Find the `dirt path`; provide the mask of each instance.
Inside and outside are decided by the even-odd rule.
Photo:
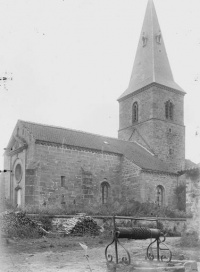
[[[49,251],[40,253],[32,254],[16,254],[11,256],[7,254],[7,256],[3,258],[1,265],[0,271],[5,272],[14,272],[18,271],[23,272],[45,272],[52,271],[50,272],[62,271],[81,272],[86,271],[90,271],[86,258],[83,255],[82,249],[77,251],[68,251],[64,253],[58,252]],[[100,249],[95,249],[89,250],[90,262],[90,266],[93,271],[106,271],[106,267],[105,262],[103,251],[99,248]]]
[[[79,242],[85,242],[89,247],[88,251],[90,266],[92,271],[101,272],[106,271],[106,263],[104,254],[105,246],[110,241],[102,241],[97,238],[77,238],[69,238],[49,239],[45,238],[36,240],[9,241],[1,247],[0,264],[0,271],[3,272],[57,272],[57,271],[82,272],[91,271],[89,267],[87,260],[84,256],[84,250],[80,247]],[[194,259],[200,262],[200,249],[186,249],[178,247],[179,238],[168,238],[167,243],[173,252],[173,259],[177,259],[182,255],[188,259]],[[133,259],[144,259],[146,248],[149,242],[148,240],[143,241],[140,240],[136,241],[126,241],[125,246],[130,252]]]

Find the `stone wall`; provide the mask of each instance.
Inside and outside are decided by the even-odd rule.
[[[174,191],[177,185],[177,176],[175,175],[171,175],[147,172],[143,171],[141,175],[141,194],[142,202],[151,202],[155,203],[156,201],[156,188],[159,184],[160,185],[164,188],[164,205],[166,206],[170,206],[174,208],[176,207],[176,200],[175,193]]]
[[[0,174],[0,212],[4,211],[5,207],[5,185],[4,174]]]
[[[162,229],[170,236],[171,235],[179,235],[180,237],[181,233],[183,233],[186,228],[186,219],[185,221],[176,219],[177,220],[165,220],[163,219],[158,222],[162,224],[159,224],[158,228],[160,228],[162,225]],[[115,223],[116,222],[118,226],[123,227],[142,227],[153,228],[157,228],[157,225],[155,221],[148,221],[148,217],[147,220],[121,219],[116,219]],[[110,218],[102,216],[92,216],[93,219],[97,222],[98,226],[102,227],[102,229],[107,230],[111,230],[114,228],[113,225],[113,218]],[[51,217],[52,221],[52,225],[58,225],[69,220],[69,219],[73,217],[69,215],[67,216],[61,216],[57,215],[56,217]],[[30,215],[33,217],[37,220],[37,216]]]
[[[5,197],[6,199],[10,199],[10,186],[11,172],[7,172],[4,176],[5,190]],[[4,156],[4,169],[10,169],[10,157],[8,156]]]
[[[4,155],[4,169],[10,170],[12,171],[6,172],[5,179],[5,197],[15,208],[18,202],[23,209],[27,198],[26,192],[27,193],[25,181],[26,179],[27,170],[29,167],[33,168],[34,154],[34,141],[35,141],[33,137],[28,130],[24,129],[21,123],[17,123],[17,125],[14,130],[11,138],[9,143],[9,147],[6,151]],[[21,166],[22,172],[22,179],[18,182],[15,175],[15,169],[18,164],[22,165]],[[18,193],[20,188],[20,194]]]
[[[36,141],[28,131],[19,126],[15,128],[10,146],[13,148],[5,154],[5,163],[4,168],[12,170],[12,172],[7,172],[5,176],[5,194],[6,198],[10,199],[14,207],[18,202],[20,196],[21,200],[20,204],[23,209],[27,205],[37,206],[50,204],[54,205],[79,208],[90,207],[94,208],[100,205],[104,202],[111,203],[118,209],[124,203],[129,200],[133,200],[141,202],[155,202],[156,192],[156,187],[161,184],[165,189],[165,205],[174,205],[173,194],[173,190],[177,183],[175,176],[163,174],[159,174],[141,171],[141,169],[122,155],[95,150],[91,150],[77,147],[64,146]],[[18,182],[15,176],[15,169],[19,163],[22,168],[22,179]],[[108,187],[102,187],[102,183],[108,185]],[[24,141],[27,147],[22,146]]]
[[[119,105],[119,138],[125,140],[130,140],[138,142],[151,151],[161,159],[171,164],[171,169],[176,170],[180,170],[184,169],[185,161],[185,129],[183,121],[183,96],[175,92],[154,86],[137,93],[130,97],[121,101]],[[174,106],[174,116],[172,121],[165,118],[165,101],[171,100]],[[138,102],[138,122],[132,124],[132,106],[134,102]]]
[[[82,207],[93,204],[98,206],[102,204],[102,182],[106,182],[109,184],[107,201],[116,205],[120,205],[124,202],[131,200],[142,202],[151,202],[155,203],[156,199],[156,188],[159,184],[163,186],[165,195],[165,205],[175,206],[174,190],[177,184],[177,177],[173,175],[160,174],[141,171],[139,167],[124,157],[118,155],[91,151],[89,150],[66,148],[41,144],[36,144],[34,161],[35,169],[26,169],[26,188],[25,193],[26,204],[37,205],[53,204],[58,205],[64,204],[69,207],[76,205],[76,207]]]
[[[107,202],[114,202],[119,199],[120,193],[120,174],[121,166],[120,168],[121,156],[118,155],[75,148],[74,149],[65,147],[65,148],[57,146],[52,146],[41,144],[36,144],[35,157],[34,156],[35,163],[39,165],[35,170],[34,179],[29,172],[27,176],[31,182],[34,182],[34,186],[28,185],[27,190],[31,191],[32,195],[36,199],[35,204],[55,203],[55,205],[59,205],[63,203],[68,206],[75,203],[77,206],[82,207],[89,205],[98,205],[102,203],[102,190],[101,183],[106,181],[109,185]]]
[[[166,220],[162,219],[164,220],[159,220],[159,222],[163,227],[164,230],[168,232],[168,234],[172,234],[173,232],[177,234],[181,234],[186,228],[186,219],[185,221],[176,219],[176,221],[170,220]],[[155,221],[141,220],[120,219],[119,219],[117,220],[116,221],[118,225],[125,227],[142,227],[157,228],[157,225]],[[113,219],[104,218],[100,219],[99,218],[94,216],[94,220],[98,223],[99,226],[106,226],[109,228],[113,228]]]
[[[164,89],[154,86],[149,88],[137,93],[135,93],[130,97],[120,101],[119,106],[119,131],[124,130],[132,125],[132,104],[137,101],[139,106],[138,117],[138,122],[145,122],[153,118],[161,120],[166,121],[165,114],[165,102],[170,99],[174,105],[174,114],[173,123],[178,124],[184,126],[183,117],[184,116],[183,111],[183,102],[184,96],[180,95],[175,92]]]
[[[122,162],[121,181],[121,187],[122,185],[121,194],[121,199],[125,202],[133,199],[137,201],[141,201],[140,190],[140,171],[141,169],[133,163],[124,157],[123,158]]]
[[[196,169],[187,171],[186,174],[186,209],[188,213],[192,215],[192,218],[187,219],[187,231],[188,233],[197,232],[200,239],[200,169],[198,168]]]
[[[10,170],[13,172],[6,172],[4,176],[5,176],[5,197],[12,203],[14,207],[17,205],[17,189],[20,188],[21,190],[21,194],[20,199],[21,207],[24,207],[25,203],[25,181],[26,165],[25,167],[26,161],[26,150],[22,150],[24,151],[18,153],[12,152],[14,153],[10,156],[6,156],[6,158],[5,163],[6,161],[8,162],[4,164],[4,169]],[[22,177],[21,179],[19,183],[16,179],[15,172],[16,167],[18,164],[21,165],[22,173]]]
[[[36,178],[35,173],[36,175],[36,170],[34,169],[26,169],[26,177],[25,194],[25,204],[33,205],[37,205],[38,203],[38,194],[36,194],[37,191],[35,187],[36,186],[35,182]]]

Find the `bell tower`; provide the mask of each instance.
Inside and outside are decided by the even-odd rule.
[[[147,6],[144,20],[140,37],[128,89],[118,98],[119,106],[119,125],[118,138],[129,141],[135,141],[143,146],[153,153],[159,158],[171,164],[171,169],[177,171],[184,168],[185,160],[185,143],[184,108],[184,98],[185,92],[174,80],[164,44],[163,35],[158,20],[153,0],[149,0]]]

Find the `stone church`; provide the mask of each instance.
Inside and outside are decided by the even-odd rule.
[[[60,205],[64,204],[69,205],[75,204],[79,207],[95,206],[131,200],[156,203],[160,206],[176,206],[176,199],[174,191],[177,185],[184,180],[180,174],[185,168],[185,133],[183,105],[185,92],[174,80],[164,44],[163,35],[157,17],[153,1],[149,0],[147,6],[144,20],[129,84],[127,90],[118,98],[119,106],[119,125],[118,138],[113,138],[65,128],[18,120],[5,152],[5,163],[4,168],[13,171],[5,173],[5,197],[15,205],[23,207],[30,205],[38,206],[51,204]]]

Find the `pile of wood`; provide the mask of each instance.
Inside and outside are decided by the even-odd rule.
[[[60,233],[63,233],[68,235],[70,234],[76,236],[82,236],[86,235],[95,236],[99,235],[100,229],[96,222],[92,217],[84,215],[78,215],[74,217],[67,219],[54,219],[52,222],[54,229],[55,230]]]
[[[10,237],[27,237],[32,234],[33,238],[36,233],[40,236],[46,234],[58,233],[59,234],[78,236],[82,236],[86,235],[95,236],[99,235],[101,228],[97,224],[95,220],[90,216],[86,216],[85,214],[81,214],[77,215],[72,218],[62,219],[63,218],[53,219],[52,222],[53,232],[49,232],[45,230],[43,224],[39,221],[34,220],[28,217],[25,212],[15,211],[5,212],[0,214],[1,227],[1,231],[5,236]]]
[[[4,236],[11,237],[23,237],[27,236],[31,234],[31,232],[38,233],[38,235],[42,235],[46,232],[39,223],[34,220],[30,219],[26,214],[25,212],[17,211],[7,211],[0,214],[1,228],[1,232],[2,232]]]

